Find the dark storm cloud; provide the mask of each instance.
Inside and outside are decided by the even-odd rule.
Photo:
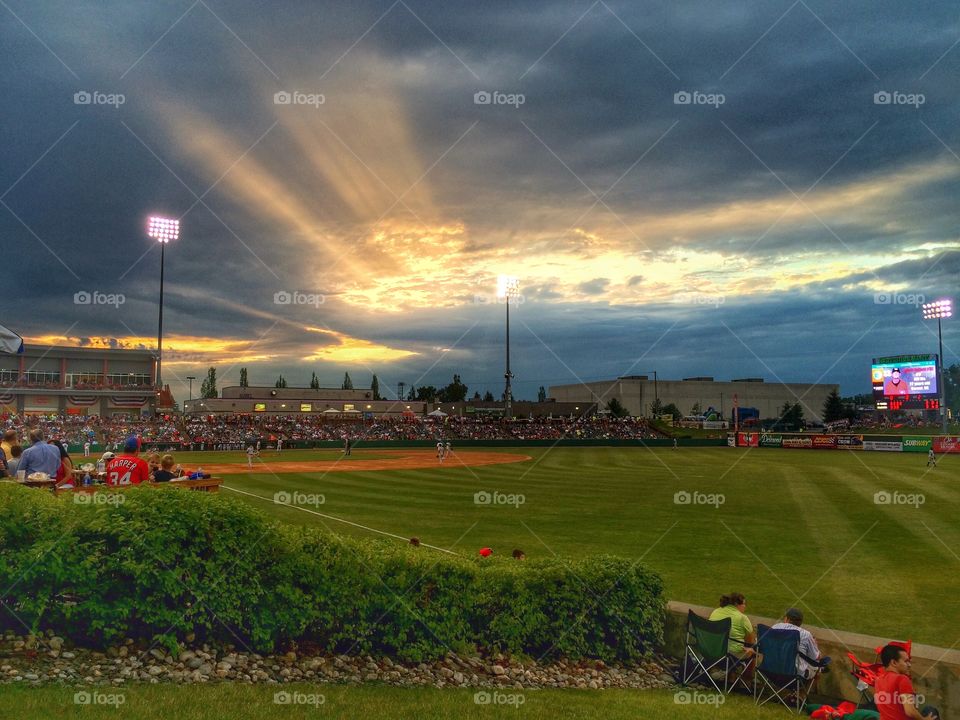
[[[183,240],[166,250],[165,326],[185,336],[265,339],[277,351],[331,342],[303,331],[309,324],[421,353],[381,371],[381,380],[412,382],[438,358],[425,379],[437,385],[459,368],[468,384],[499,390],[503,331],[497,306],[420,310],[392,319],[340,301],[334,283],[346,272],[325,262],[323,242],[296,234],[247,206],[217,181],[231,166],[201,167],[184,152],[185,138],[171,137],[163,116],[185,106],[213,121],[243,151],[256,142],[276,118],[271,93],[296,87],[335,94],[346,84],[375,93],[381,82],[397,89],[424,171],[475,121],[477,127],[430,172],[435,203],[474,230],[463,248],[467,256],[509,247],[514,231],[546,228],[551,238],[536,250],[598,251],[561,231],[615,183],[603,201],[631,227],[635,218],[803,194],[814,182],[823,194],[931,162],[956,162],[943,145],[960,152],[956,122],[960,48],[935,63],[960,35],[954,4],[776,2],[719,8],[708,2],[479,4],[408,2],[408,6],[383,4],[258,3],[16,2],[2,11],[0,59],[10,69],[1,126],[6,142],[0,172],[0,236],[13,268],[5,322],[26,334],[150,338],[155,331],[159,252],[142,234],[148,212],[185,213]],[[551,378],[619,375],[677,321],[641,364],[674,368],[677,375],[762,376],[813,381],[826,370],[852,391],[863,389],[862,359],[876,352],[911,351],[929,338],[909,307],[873,305],[871,282],[947,293],[956,290],[957,253],[901,259],[907,249],[956,241],[958,179],[946,175],[918,185],[874,211],[784,223],[691,231],[648,239],[641,221],[635,230],[658,251],[683,245],[776,266],[804,254],[890,258],[842,278],[774,296],[735,299],[713,307],[652,305],[641,310],[567,302],[556,282],[531,283],[516,317],[518,386],[527,398]],[[285,191],[362,248],[362,233],[333,189],[293,149],[283,131],[266,136],[249,155],[286,179]],[[121,307],[77,305],[72,297],[83,290],[125,294]],[[278,306],[276,292],[323,293],[329,300],[319,307]],[[119,107],[74,105],[74,92],[124,93]],[[474,92],[523,93],[519,107],[475,105]],[[924,94],[920,107],[874,104],[879,90]],[[681,91],[723,94],[720,105],[676,105],[673,96]],[[265,363],[263,374],[310,375],[302,364]],[[868,337],[831,369],[830,364],[880,317]],[[580,282],[583,294],[602,294],[607,285],[599,278]],[[623,231],[601,205],[580,224],[601,218]],[[342,369],[322,367],[327,382],[338,382]],[[363,143],[350,150],[375,165]],[[631,237],[623,251],[647,249]],[[659,281],[632,276],[630,287]],[[904,320],[895,332],[888,318]]]

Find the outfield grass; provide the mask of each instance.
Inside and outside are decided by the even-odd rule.
[[[643,561],[665,577],[667,598],[712,606],[722,593],[738,589],[747,595],[749,612],[776,617],[789,605],[803,607],[811,624],[890,637],[900,637],[947,647],[960,640],[960,631],[950,619],[960,616],[957,575],[960,570],[960,529],[957,522],[959,456],[941,458],[940,467],[927,474],[924,454],[713,448],[555,448],[523,449],[534,461],[466,469],[453,463],[427,470],[367,471],[272,475],[265,473],[230,476],[225,484],[265,498],[240,497],[283,521],[322,526],[339,533],[364,536],[369,532],[269,501],[277,490],[323,494],[326,503],[309,509],[470,555],[484,545],[506,555],[519,546],[530,558],[611,553]],[[523,494],[520,507],[475,505],[474,493],[481,491]],[[875,492],[923,493],[922,506],[874,504]],[[722,493],[722,505],[676,504],[676,492]]]
[[[474,690],[413,688],[403,689],[379,685],[345,686],[317,685],[250,686],[235,683],[186,687],[163,685],[135,685],[121,689],[101,688],[97,700],[104,703],[109,695],[124,698],[119,706],[74,703],[75,693],[92,693],[89,689],[47,687],[41,688],[7,687],[0,693],[0,717],[42,719],[76,718],[95,719],[135,718],[141,720],[176,718],[180,720],[218,720],[225,718],[276,720],[294,718],[412,718],[428,720],[446,718],[542,718],[546,720],[593,717],[613,720],[642,718],[646,720],[728,720],[784,718],[787,711],[770,707],[756,708],[749,698],[736,697],[722,698],[723,705],[705,704],[707,697],[716,702],[717,696],[698,693],[699,704],[677,705],[673,691],[498,690],[498,700],[512,699],[513,704],[476,704]],[[274,694],[284,692],[318,704],[299,705],[274,703]],[[78,699],[94,700],[89,694]]]

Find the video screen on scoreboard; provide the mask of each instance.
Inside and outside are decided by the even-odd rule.
[[[920,408],[929,408],[929,400],[939,397],[937,356],[933,353],[922,355],[908,355],[874,358],[872,363],[871,374],[873,394],[878,409],[897,409],[915,405]]]

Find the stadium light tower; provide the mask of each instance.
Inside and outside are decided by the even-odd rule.
[[[164,247],[170,241],[179,239],[179,219],[168,218],[159,216],[151,216],[148,221],[147,236],[160,242],[161,248],[161,262],[159,306],[156,387],[162,389],[161,363],[162,359],[162,332],[163,310],[164,268]]]
[[[940,390],[940,409],[942,420],[942,432],[947,435],[948,429],[946,402],[946,389],[944,385],[943,362],[944,364],[941,322],[943,318],[951,318],[953,311],[952,299],[946,298],[922,305],[923,318],[927,320],[936,319],[938,324],[939,358],[940,377],[938,379]]]
[[[513,375],[510,369],[510,334],[509,317],[510,297],[519,297],[519,281],[515,276],[499,275],[497,285],[497,297],[504,299],[506,310],[506,348],[505,389],[504,395],[505,405],[505,417],[508,419],[512,418],[512,395],[511,380]]]

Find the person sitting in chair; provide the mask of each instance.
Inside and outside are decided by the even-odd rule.
[[[874,702],[882,720],[906,720],[910,719],[921,720],[938,717],[939,713],[931,706],[925,706],[923,712],[917,708],[915,691],[909,676],[910,660],[908,653],[900,646],[889,644],[881,650],[880,659],[884,669],[877,679],[875,685]]]
[[[821,660],[819,648],[814,637],[809,631],[802,627],[804,617],[800,609],[791,607],[787,609],[782,621],[772,626],[772,630],[791,630],[799,633],[799,652],[813,660]],[[802,657],[797,656],[797,669],[799,674],[808,679],[817,674],[817,669]],[[828,662],[830,658],[823,658]]]
[[[745,643],[752,645],[756,643],[756,635],[750,619],[745,615],[746,600],[743,594],[737,591],[721,597],[719,607],[713,611],[709,617],[710,622],[731,618],[731,627],[728,651],[732,654],[739,657],[753,656],[756,652],[751,648],[745,647]]]

